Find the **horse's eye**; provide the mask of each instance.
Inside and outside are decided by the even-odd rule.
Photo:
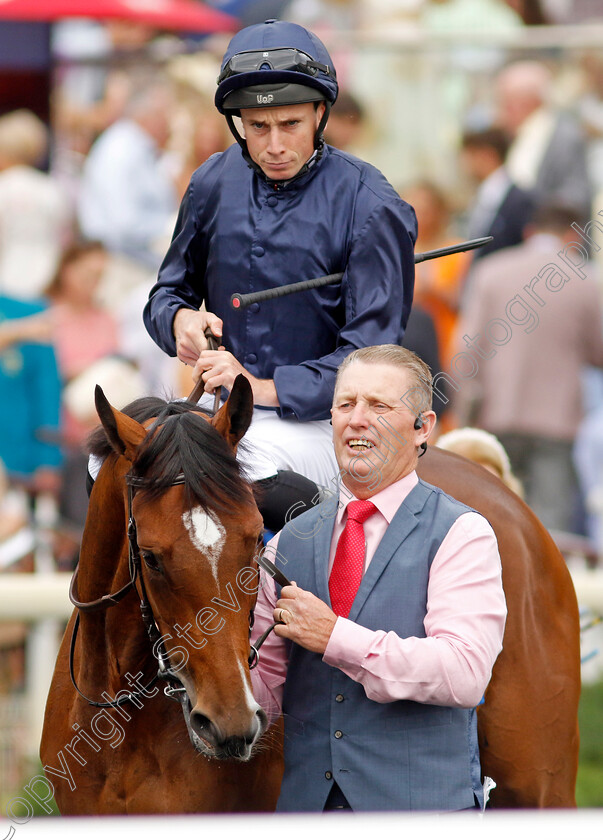
[[[148,569],[158,572],[162,572],[161,564],[159,560],[156,555],[152,552],[147,550],[142,550],[141,555],[144,562]]]

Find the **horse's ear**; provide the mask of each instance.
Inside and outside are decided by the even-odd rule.
[[[235,380],[228,399],[215,415],[210,422],[234,449],[248,429],[251,422],[253,411],[253,395],[250,383],[243,374],[239,374]]]
[[[95,393],[95,403],[98,414],[108,439],[115,452],[119,455],[123,455],[132,462],[137,448],[146,436],[147,430],[139,423],[111,406],[100,386],[96,384]]]

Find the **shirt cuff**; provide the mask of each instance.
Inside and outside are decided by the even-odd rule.
[[[338,668],[357,681],[358,675],[362,670],[364,662],[375,636],[375,631],[371,630],[345,618],[338,617],[330,637],[323,656],[323,661],[327,664]]]

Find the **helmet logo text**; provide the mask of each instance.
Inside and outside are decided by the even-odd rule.
[[[269,104],[273,102],[274,96],[271,94],[266,95],[258,94],[257,93],[256,98],[258,104]]]

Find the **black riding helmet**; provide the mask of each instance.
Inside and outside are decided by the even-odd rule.
[[[328,119],[331,105],[337,99],[338,89],[335,69],[326,48],[315,35],[300,25],[284,21],[269,20],[264,23],[250,26],[237,33],[231,41],[223,58],[215,99],[216,106],[226,117],[230,129],[243,151],[245,158],[251,163],[245,140],[239,135],[232,118],[239,115],[242,108],[261,108],[321,101],[325,103],[325,112],[315,134],[314,146],[319,150],[322,146],[322,133]]]

